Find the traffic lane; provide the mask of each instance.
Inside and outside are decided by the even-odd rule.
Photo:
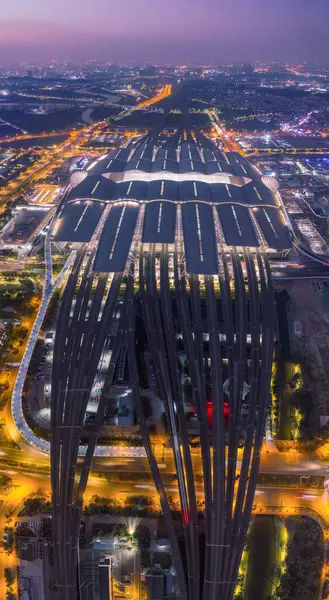
[[[7,261],[0,261],[0,271],[23,271],[26,265],[23,263]]]
[[[296,511],[315,511],[327,524],[329,521],[329,516],[328,495],[322,490],[306,488],[301,487],[297,489],[280,487],[257,486],[254,502],[254,512],[260,512],[264,509],[276,508],[280,510],[282,516],[288,516]]]
[[[282,453],[274,453],[266,454],[263,450],[261,459],[261,463],[259,472],[263,474],[279,474],[286,475],[293,474],[303,476],[327,476],[329,471],[329,461],[318,461],[301,457],[290,452]],[[121,451],[118,447],[118,456],[108,457],[94,457],[92,467],[94,471],[101,472],[121,471],[126,472],[128,467],[137,472],[150,472],[147,457],[123,457],[119,455]],[[21,449],[1,447],[0,452],[0,461],[27,464],[35,464],[45,467],[49,466],[49,455],[41,451],[24,441]],[[176,473],[176,467],[173,455],[171,449],[165,449],[159,445],[154,448],[156,457],[160,468],[165,468],[167,472]],[[196,473],[202,472],[202,461],[200,455],[196,455],[192,451],[192,461]],[[80,457],[80,464],[84,457]],[[21,444],[22,440],[17,443]]]
[[[324,490],[307,488],[303,486],[295,489],[282,486],[273,486],[257,485],[254,504],[257,508],[273,506],[288,509],[293,506],[299,506],[311,508],[329,518],[328,494]],[[96,494],[101,496],[118,498],[125,495],[153,495],[157,497],[156,489],[153,482],[145,483],[136,482],[133,474],[130,482],[128,472],[126,481],[108,481],[106,477],[102,477],[92,472],[89,478],[84,502],[90,501],[91,497]],[[19,469],[10,469],[0,466],[0,472],[8,474],[12,478],[13,488],[10,495],[0,494],[6,505],[14,507],[17,503],[21,503],[32,494],[50,494],[50,474],[37,474],[33,471],[24,472]],[[167,471],[163,474],[166,481],[165,487],[168,493],[179,498],[178,485],[170,481]],[[202,483],[197,483],[196,490],[199,500],[203,498],[204,492]]]
[[[302,486],[296,489],[279,486],[278,487],[257,485],[253,508],[254,514],[274,510],[285,516],[313,511],[319,515],[324,521],[329,522],[328,494],[323,490],[306,488]],[[132,481],[109,481],[104,477],[91,473],[84,499],[85,504],[89,503],[95,495],[107,498],[112,498],[124,504],[127,496],[140,495],[153,496],[154,508],[158,508],[159,502],[157,493],[153,482],[145,483],[136,482],[132,473]],[[24,499],[33,494],[50,494],[50,474],[37,474],[33,471],[24,473],[20,470],[0,468],[0,472],[5,472],[11,476],[14,486],[10,495],[1,495],[6,507],[6,512],[13,512],[17,506],[22,507]],[[179,501],[179,494],[176,482],[171,482],[166,468],[164,475],[166,492],[172,496],[175,501]],[[204,499],[203,485],[199,482],[196,486],[196,491],[198,502],[201,506]],[[129,476],[126,470],[128,480]]]
[[[134,486],[141,490],[150,486],[155,489],[152,481],[152,477],[147,459],[123,458],[113,458],[109,459],[94,459],[92,467],[91,479],[89,479],[87,491],[89,496],[97,479],[97,490],[101,485],[107,493],[112,490],[125,488],[127,482],[131,484],[130,493],[134,492]],[[50,477],[49,457],[32,448],[28,456],[21,450],[2,448],[0,452],[0,470],[18,473],[17,485],[21,483],[23,477],[34,477],[36,481],[42,482],[43,477]],[[159,470],[167,484],[173,488],[177,485],[176,478],[176,469],[173,457],[171,461],[159,462]],[[299,488],[286,487],[281,489],[288,490],[288,493],[297,493],[297,490],[304,488],[309,495],[315,495],[322,498],[324,494],[323,488],[305,488],[305,480],[301,480]],[[194,462],[195,473],[202,477],[202,464],[200,459]],[[320,475],[320,472],[308,471],[302,469],[297,473],[301,476],[314,475]],[[118,479],[116,483],[107,479],[106,474],[117,473]],[[267,490],[273,489],[276,494],[281,487],[263,486]],[[202,479],[199,479],[199,493],[203,491]],[[136,479],[136,474],[142,476],[141,480]],[[123,481],[119,481],[120,474],[124,476]],[[268,473],[268,469],[263,469],[262,472]],[[82,457],[77,465],[81,464]],[[281,475],[287,474],[287,470]],[[257,488],[262,489],[262,485]],[[104,476],[100,477],[101,472]]]
[[[318,461],[310,459],[297,457],[290,453],[262,454],[259,472],[263,474],[293,475],[308,476],[324,476],[328,475],[329,469],[329,461]],[[148,470],[148,461],[146,457],[135,457],[129,458],[115,457],[107,458],[94,457],[93,462],[93,470],[100,471],[119,471],[124,467],[125,470],[131,463],[133,471],[143,472]],[[158,447],[154,452],[159,465],[163,465],[167,472],[176,473],[176,467],[174,458],[171,450],[165,449]],[[202,460],[200,455],[196,456],[192,452],[192,460],[195,473],[202,472]],[[241,466],[241,461],[238,459],[238,466]]]

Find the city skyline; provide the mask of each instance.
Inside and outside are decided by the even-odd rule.
[[[311,60],[325,62],[329,47],[326,32],[326,23],[329,16],[329,6],[325,0],[319,0],[316,11],[313,4],[305,0],[286,3],[281,0],[270,6],[258,0],[253,0],[247,4],[239,0],[233,5],[228,2],[220,3],[209,0],[206,5],[195,0],[189,2],[182,0],[178,3],[152,3],[148,0],[138,4],[130,0],[121,4],[109,4],[101,0],[96,0],[92,6],[84,6],[75,0],[68,4],[60,0],[55,7],[33,0],[26,4],[16,0],[0,10],[0,65],[11,65],[22,61],[67,60],[82,61],[89,59],[135,64],[145,61],[152,63],[200,63],[229,61],[278,60],[298,61]]]

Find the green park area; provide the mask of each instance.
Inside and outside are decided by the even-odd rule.
[[[235,600],[316,600],[319,596],[324,554],[324,544],[323,535],[320,525],[310,517],[289,517],[284,522],[273,516],[256,516],[251,524],[245,549],[244,555],[247,559],[244,568],[247,574],[244,582],[241,574],[241,581],[235,592]]]
[[[298,518],[287,518],[287,525],[289,536],[289,540],[287,549],[286,568],[281,580],[281,584],[277,596],[280,600],[315,600],[319,598],[321,577],[324,554],[324,545],[323,534],[320,525],[315,521],[308,517],[302,517]]]
[[[271,598],[273,589],[277,557],[277,539],[278,531],[275,516],[257,516],[253,521],[250,530],[247,547],[248,557],[244,600],[267,600]]]
[[[310,404],[308,396],[304,388],[302,369],[299,358],[292,356],[289,337],[289,329],[287,317],[286,306],[289,300],[289,296],[283,292],[277,296],[277,302],[279,329],[279,343],[275,344],[273,360],[272,383],[271,387],[272,393],[273,421],[273,427],[276,437],[281,440],[298,440],[301,436],[301,427],[303,424],[304,434],[307,429],[307,412],[306,407]]]

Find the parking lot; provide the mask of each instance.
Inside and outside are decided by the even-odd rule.
[[[0,241],[5,244],[10,244],[17,245],[29,243],[33,237],[37,235],[42,228],[47,219],[49,213],[49,209],[38,209],[25,207],[16,212],[13,218],[6,226],[2,232],[0,237]]]

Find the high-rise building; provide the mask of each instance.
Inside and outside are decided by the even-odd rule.
[[[276,187],[266,185],[247,160],[235,153],[222,154],[207,138],[197,133],[178,133],[168,138],[141,138],[95,162],[88,172],[72,175],[71,190],[54,226],[53,236],[56,243],[69,242],[76,251],[76,258],[63,296],[55,341],[52,388],[52,440],[53,540],[57,583],[63,600],[75,600],[78,593],[78,541],[83,497],[93,456],[108,401],[119,371],[126,377],[171,544],[179,598],[189,600],[231,600],[251,514],[269,401],[275,318],[275,301],[268,256],[291,247],[291,239]],[[145,389],[162,403],[166,434],[170,440],[177,473],[181,512],[181,530],[185,543],[179,544],[164,480],[152,445],[143,400]],[[97,381],[99,395],[98,409],[88,435],[88,445],[78,481],[76,472],[79,447],[84,430],[87,406]],[[191,430],[200,447],[200,458],[191,453]],[[202,471],[203,489],[195,473]],[[200,507],[200,491],[205,501]]]
[[[112,580],[112,566],[110,557],[106,557],[105,559],[101,561],[98,568],[99,576],[99,584],[100,600],[113,600],[113,596],[112,589],[113,585]]]

